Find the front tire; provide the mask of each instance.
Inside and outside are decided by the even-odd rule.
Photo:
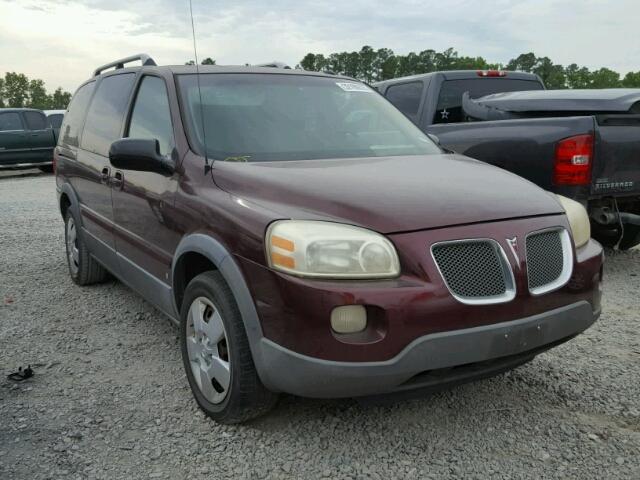
[[[266,389],[260,380],[255,368],[243,322],[232,292],[219,272],[212,271],[198,275],[187,285],[181,311],[181,348],[184,367],[190,387],[198,405],[211,419],[223,424],[241,423],[267,413],[276,403],[277,395]]]
[[[73,281],[77,284],[83,286],[103,282],[108,276],[107,272],[90,254],[82,238],[78,220],[69,207],[65,215],[65,241],[67,261],[70,275]]]

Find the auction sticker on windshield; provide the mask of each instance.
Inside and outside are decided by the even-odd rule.
[[[373,90],[363,84],[351,82],[336,82],[336,86],[337,85],[345,91],[352,92],[373,92]]]

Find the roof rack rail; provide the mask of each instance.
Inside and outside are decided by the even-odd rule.
[[[252,66],[261,67],[275,68],[286,69],[291,69],[291,67],[285,63],[277,61],[272,61],[274,62],[270,62],[262,64],[256,64]]]
[[[155,61],[149,55],[141,53],[141,54],[134,55],[117,60],[101,66],[94,70],[93,75],[96,76],[100,75],[102,72],[110,68],[115,67],[115,69],[120,69],[124,68],[124,64],[139,60],[140,60],[143,66],[155,66],[157,65]]]

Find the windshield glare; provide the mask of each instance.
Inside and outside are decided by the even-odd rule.
[[[399,111],[372,89],[362,83],[335,78],[298,75],[266,74],[200,74],[200,93],[197,75],[178,75],[180,95],[191,141],[204,152],[212,159],[245,162],[436,154],[440,152],[439,148]],[[199,109],[200,97],[204,108]]]

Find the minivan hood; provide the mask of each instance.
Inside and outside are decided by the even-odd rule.
[[[392,233],[519,217],[563,213],[562,207],[551,195],[528,181],[499,168],[459,155],[444,154],[440,155],[245,163],[215,162],[213,177],[219,187],[242,199],[255,202],[278,213],[282,218],[323,219],[363,226],[384,233]]]

